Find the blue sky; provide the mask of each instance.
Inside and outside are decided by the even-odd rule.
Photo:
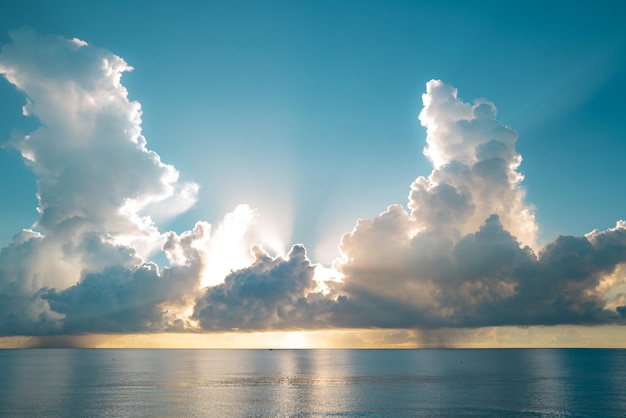
[[[626,141],[623,98],[626,93],[626,31],[621,18],[626,8],[619,2],[438,2],[403,1],[227,2],[107,2],[103,3],[24,1],[6,7],[0,22],[0,45],[10,44],[10,31],[26,26],[41,34],[80,39],[123,58],[134,69],[121,77],[130,99],[142,103],[142,131],[148,147],[180,172],[180,182],[195,182],[199,187],[195,204],[177,216],[155,221],[159,230],[182,234],[200,220],[216,225],[240,203],[256,209],[259,222],[279,238],[282,253],[287,253],[292,244],[303,243],[311,260],[329,266],[339,254],[337,247],[343,234],[352,231],[358,219],[374,219],[392,203],[408,207],[411,184],[418,176],[428,176],[434,167],[423,154],[427,132],[418,119],[427,82],[436,78],[456,88],[463,103],[484,97],[497,106],[497,120],[520,134],[514,148],[524,159],[518,171],[523,173],[524,204],[533,210],[538,228],[536,251],[562,235],[580,236],[593,230],[612,228],[625,215]],[[0,149],[0,242],[7,245],[15,234],[37,222],[37,178],[11,147]],[[22,116],[25,95],[4,79],[0,84],[0,138],[4,143],[16,132],[29,133],[38,123]],[[166,256],[156,253],[150,257],[161,264]]]

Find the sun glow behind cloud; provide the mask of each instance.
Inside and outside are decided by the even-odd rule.
[[[224,219],[206,243],[206,266],[204,272],[204,276],[201,282],[201,287],[213,286],[221,283],[231,270],[237,270],[250,264],[252,257],[249,251],[249,243],[246,236],[253,221],[256,213],[246,205],[240,205],[232,212],[226,215]]]

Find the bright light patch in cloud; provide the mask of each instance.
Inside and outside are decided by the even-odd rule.
[[[317,286],[314,292],[321,292],[326,295],[330,293],[334,283],[341,283],[344,278],[343,274],[342,274],[333,267],[326,267],[321,264],[316,264],[313,279],[317,282]]]
[[[207,244],[207,261],[203,279],[201,283],[202,287],[213,286],[222,283],[225,277],[233,270],[237,270],[247,266],[253,260],[249,250],[250,243],[247,237],[256,212],[246,205],[239,205],[234,211],[226,215],[224,219],[220,224]]]

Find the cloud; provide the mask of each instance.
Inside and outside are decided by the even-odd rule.
[[[345,274],[343,293],[337,300],[330,322],[342,327],[421,328],[466,327],[575,324],[593,325],[621,321],[622,304],[613,310],[602,282],[626,261],[626,229],[621,226],[602,232],[596,230],[591,238],[563,236],[547,246],[537,255],[528,247],[523,247],[500,223],[497,215],[491,215],[477,232],[466,235],[453,245],[451,241],[435,235],[418,234],[408,241],[392,240],[393,259],[387,256],[389,248],[385,248],[382,259],[371,259],[366,251],[353,252],[350,245],[341,246],[348,258],[339,269]],[[349,238],[358,238],[364,231],[358,226]],[[384,241],[369,248],[378,255],[378,246],[384,246],[390,241]],[[389,216],[388,211],[380,216]],[[615,299],[623,297],[621,292]]]
[[[129,269],[119,265],[110,266],[97,273],[85,273],[77,284],[62,291],[49,290],[42,294],[41,298],[49,303],[51,310],[63,315],[62,328],[58,331],[67,334],[103,332],[107,333],[180,331],[189,326],[184,314],[200,286],[200,280],[204,266],[204,257],[203,252],[194,247],[194,243],[203,240],[210,229],[208,224],[199,222],[194,229],[179,236],[171,232],[164,247],[170,254],[176,252],[177,265],[160,271],[155,263],[147,263]]]
[[[294,245],[285,259],[280,257],[272,258],[259,246],[253,246],[255,260],[251,266],[234,272],[227,276],[223,284],[208,288],[196,304],[192,318],[199,321],[201,328],[208,331],[300,329],[323,326],[323,317],[328,310],[325,304],[332,306],[332,301],[325,298],[323,294],[315,292],[317,284],[313,278],[315,269],[306,256],[306,249],[300,245]]]
[[[343,237],[340,246],[342,257],[336,268],[344,275],[343,293],[335,309],[342,314],[332,319],[340,326],[407,328],[471,327],[513,325],[595,324],[619,321],[625,295],[614,290],[624,282],[614,277],[626,260],[625,222],[620,221],[614,229],[593,232],[584,237],[563,236],[536,253],[534,249],[537,227],[531,207],[525,203],[525,192],[521,185],[523,177],[518,171],[521,158],[515,150],[516,133],[496,120],[496,106],[482,99],[470,104],[459,100],[456,89],[434,79],[428,83],[420,119],[427,130],[427,145],[423,151],[435,166],[428,178],[420,177],[412,184],[408,202],[409,212],[399,205],[391,206],[375,219],[357,222],[354,230]]]
[[[200,221],[193,231],[177,234],[159,232],[153,214],[160,220],[174,216],[188,209],[196,200],[198,184],[179,181],[179,172],[172,166],[162,162],[159,155],[149,149],[141,131],[141,105],[128,99],[128,94],[121,82],[122,73],[133,70],[122,58],[81,40],[41,35],[26,27],[11,33],[12,42],[4,46],[0,53],[0,73],[27,97],[23,115],[38,119],[40,126],[28,135],[14,138],[7,144],[20,152],[25,162],[37,176],[39,218],[33,228],[18,233],[10,244],[0,250],[0,296],[3,300],[0,310],[0,333],[6,335],[87,332],[93,331],[124,332],[128,330],[147,331],[169,329],[179,319],[171,310],[187,309],[197,292],[209,250],[205,247],[210,238],[210,225]],[[172,267],[160,268],[144,260],[162,248]]]
[[[435,79],[427,83],[419,119],[427,132],[425,154],[434,165],[430,175],[418,177],[410,186],[406,205],[391,205],[374,219],[360,220],[339,242],[340,256],[330,269],[312,263],[303,245],[294,245],[285,257],[271,257],[257,242],[264,242],[254,224],[258,214],[246,205],[240,205],[214,228],[200,220],[192,230],[179,233],[159,231],[158,222],[176,216],[194,204],[199,185],[181,181],[179,172],[149,149],[141,131],[141,106],[131,100],[121,82],[122,73],[133,70],[122,58],[80,40],[40,35],[27,28],[11,33],[12,41],[0,51],[0,73],[26,96],[24,114],[42,123],[35,131],[10,142],[37,176],[40,217],[34,226],[20,231],[0,252],[0,335],[60,335],[107,333],[248,331],[347,328],[422,329],[389,333],[385,343],[403,345],[420,338],[447,341],[449,329],[512,326],[623,323],[626,312],[626,223],[620,220],[614,229],[592,231],[583,237],[563,236],[541,249],[535,243],[538,229],[532,206],[526,203],[520,157],[515,148],[517,134],[497,119],[496,105],[484,99],[464,102],[453,87]],[[161,267],[147,259],[161,251],[169,264]]]
[[[175,168],[162,162],[157,154],[146,147],[146,140],[141,134],[141,108],[138,102],[130,101],[126,90],[121,83],[122,73],[133,70],[122,58],[82,41],[40,35],[28,28],[11,33],[12,43],[3,47],[0,57],[0,73],[26,95],[27,103],[24,107],[24,114],[38,119],[41,125],[33,132],[11,143],[21,154],[38,177],[39,220],[36,225],[51,236],[107,231],[113,241],[141,248],[143,257],[153,249],[158,232],[147,210],[156,204],[161,212],[179,213],[194,204],[197,184],[179,182],[179,173]]]
[[[420,229],[446,229],[461,235],[475,231],[490,215],[497,214],[505,228],[521,241],[524,245],[535,246],[537,227],[532,209],[525,202],[525,190],[520,186],[524,176],[518,171],[522,159],[515,149],[517,133],[497,120],[495,105],[483,99],[477,100],[472,104],[460,100],[456,89],[438,80],[432,80],[426,84],[426,92],[423,96],[424,107],[418,117],[427,131],[425,154],[433,163],[434,169],[427,178],[421,176],[412,184],[409,199],[410,214]]]

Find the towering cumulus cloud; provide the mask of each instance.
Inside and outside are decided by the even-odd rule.
[[[427,91],[423,96],[424,108],[418,117],[427,130],[427,145],[423,152],[433,163],[434,169],[428,178],[420,177],[412,184],[409,205],[412,217],[420,230],[445,230],[451,238],[473,232],[492,214],[497,214],[504,227],[526,245],[534,245],[537,228],[532,212],[524,203],[525,192],[520,186],[523,177],[517,170],[522,160],[513,147],[518,136],[512,129],[500,123],[496,118],[496,107],[486,100],[478,100],[472,106],[458,99],[456,89],[437,80],[427,83]]]
[[[454,88],[436,79],[427,83],[419,119],[428,132],[424,152],[434,166],[429,176],[417,178],[410,187],[407,206],[393,205],[374,219],[357,221],[353,230],[341,237],[333,279],[321,279],[323,269],[309,261],[304,246],[295,244],[286,257],[273,257],[251,239],[255,210],[241,204],[216,228],[200,220],[193,229],[179,234],[159,231],[157,220],[176,216],[194,204],[199,185],[180,181],[178,171],[149,149],[141,131],[141,107],[129,99],[120,77],[132,68],[121,58],[80,40],[40,35],[26,28],[12,34],[12,42],[0,52],[0,73],[27,97],[23,114],[38,119],[40,126],[29,134],[9,141],[37,176],[40,216],[33,228],[16,233],[11,243],[0,249],[0,335],[25,335],[181,331],[271,330],[334,328],[452,328],[509,325],[588,324],[621,323],[626,313],[626,223],[619,221],[614,229],[591,232],[584,237],[562,236],[542,249],[536,247],[537,226],[532,209],[525,202],[520,156],[515,149],[517,133],[497,120],[495,105],[484,99],[464,103]],[[166,267],[149,261],[159,251],[169,261]]]
[[[0,332],[5,334],[86,331],[142,330],[159,327],[168,303],[182,301],[182,293],[191,293],[203,267],[201,254],[187,240],[208,234],[209,226],[200,222],[194,231],[181,236],[160,234],[150,214],[173,216],[190,207],[196,201],[197,184],[178,182],[179,172],[173,167],[163,163],[155,152],[149,150],[141,133],[141,109],[139,103],[128,100],[127,90],[120,83],[122,73],[132,69],[123,59],[79,40],[39,35],[28,28],[11,33],[12,43],[3,47],[0,56],[0,73],[26,95],[27,102],[23,109],[24,115],[36,118],[40,123],[39,128],[25,136],[13,139],[10,145],[17,149],[38,178],[39,219],[36,224],[37,231],[25,230],[15,236],[12,243],[0,251]],[[144,259],[163,245],[173,247],[176,241],[182,255],[180,266],[172,256],[173,267],[159,272],[156,266],[143,263]],[[150,318],[133,318],[131,314],[140,312]],[[187,289],[173,289],[181,286],[172,282],[186,282]]]
[[[523,176],[517,171],[522,159],[514,148],[517,133],[497,120],[495,106],[484,99],[470,104],[459,99],[456,89],[437,80],[428,82],[419,119],[427,130],[427,144],[424,151],[435,167],[428,178],[420,177],[412,184],[408,202],[409,212],[399,205],[391,206],[375,220],[358,222],[353,231],[342,238],[340,247],[343,257],[339,267],[344,276],[344,298],[339,299],[337,323],[344,326],[411,327],[472,327],[489,325],[590,324],[619,320],[618,310],[614,310],[625,280],[614,273],[626,259],[626,230],[622,221],[609,231],[595,231],[585,237],[562,237],[536,254],[533,250],[537,228],[532,210],[524,203],[524,189],[520,186]],[[613,292],[606,292],[609,281]]]

